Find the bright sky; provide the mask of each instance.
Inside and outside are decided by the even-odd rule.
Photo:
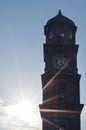
[[[86,82],[86,46],[85,42],[86,34],[86,0],[42,0],[0,0],[0,130],[41,130],[41,119],[38,106],[41,102],[42,97],[41,84],[41,76],[44,72],[43,49],[43,43],[45,42],[44,31],[44,26],[49,19],[57,15],[58,14],[58,10],[61,9],[63,15],[64,15],[73,20],[78,28],[77,31],[76,40],[76,44],[79,44],[78,59],[78,71],[82,76],[81,75],[80,85],[81,99],[81,103],[86,103],[86,86],[85,88]],[[82,114],[82,130],[86,130],[86,107],[84,107]]]

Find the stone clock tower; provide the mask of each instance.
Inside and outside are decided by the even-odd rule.
[[[75,36],[77,27],[76,27],[74,22],[68,18],[62,15],[61,11],[59,11],[58,15],[54,17],[48,21],[44,28],[44,33],[46,37],[46,42],[44,45],[44,56],[45,68],[45,72],[42,76],[42,82],[43,98],[43,102],[40,106],[40,110],[41,116],[43,120],[43,130],[81,130],[80,125],[80,114],[82,110],[83,106],[83,104],[80,104],[80,79],[81,75],[78,74],[77,63],[77,58],[78,46],[80,45],[76,45]]]

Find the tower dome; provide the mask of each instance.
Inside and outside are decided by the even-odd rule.
[[[66,17],[62,15],[61,11],[60,9],[58,14],[59,15],[57,15],[49,20],[47,23],[48,24],[57,24],[55,23],[59,24],[60,23],[61,24],[68,23],[73,26],[75,26],[75,23],[73,21]]]
[[[76,27],[74,22],[68,18],[62,15],[61,11],[60,9],[58,14],[59,15],[57,15],[49,20],[48,21],[44,28],[44,33],[46,36],[46,43],[51,44],[61,44],[65,45],[70,44],[75,44],[75,36],[77,27]]]

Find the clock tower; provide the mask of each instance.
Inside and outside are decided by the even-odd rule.
[[[58,15],[54,17],[48,21],[44,28],[44,33],[46,37],[46,42],[43,47],[44,47],[44,54],[45,70],[44,74],[40,77],[42,77],[42,83],[43,99],[43,103],[39,105],[40,109],[41,116],[43,121],[43,130],[81,130],[80,125],[80,114],[82,110],[83,106],[83,104],[80,104],[80,79],[81,75],[79,73],[78,75],[77,62],[77,54],[79,45],[76,44],[75,38],[77,27],[76,27],[74,22],[68,18],[62,15],[61,11],[59,11]]]

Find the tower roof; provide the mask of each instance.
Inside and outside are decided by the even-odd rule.
[[[59,15],[57,15],[49,20],[47,23],[48,24],[59,23],[57,24],[64,23],[68,23],[72,25],[73,26],[75,26],[75,23],[73,21],[66,17],[62,15],[61,11],[60,9],[58,14]]]

